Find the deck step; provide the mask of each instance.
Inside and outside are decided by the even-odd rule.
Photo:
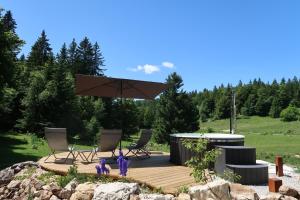
[[[246,165],[233,165],[227,164],[226,167],[227,170],[231,170],[234,174],[241,176],[241,178],[237,181],[236,182],[247,185],[259,185],[266,184],[268,181],[268,165],[264,164]]]
[[[254,147],[240,146],[218,146],[216,147],[220,148],[221,152],[225,157],[222,159],[225,159],[225,164],[230,164],[245,165],[249,165],[256,164],[256,150]]]

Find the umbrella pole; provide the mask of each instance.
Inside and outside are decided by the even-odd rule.
[[[119,150],[121,151],[122,150],[122,146],[123,132],[123,80],[121,80],[120,85],[121,100],[121,128],[122,134],[119,146]]]

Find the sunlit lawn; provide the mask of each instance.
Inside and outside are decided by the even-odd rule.
[[[300,168],[300,159],[294,156],[300,154],[300,121],[290,122],[283,122],[279,119],[275,119],[268,117],[251,117],[247,119],[238,119],[237,124],[237,133],[245,135],[245,145],[250,146],[256,147],[257,151],[257,158],[269,161],[274,163],[275,156],[280,155],[284,157],[284,162],[297,167]],[[203,123],[201,126],[202,131],[205,131],[208,127],[212,128],[216,132],[226,132],[229,128],[229,120],[215,120],[217,121]]]
[[[49,149],[45,140],[41,139],[37,141],[32,142],[32,136],[25,134],[11,132],[9,133],[0,133],[0,169],[4,168],[18,162],[26,161],[31,160],[36,161],[40,159],[40,158],[49,154]],[[74,140],[70,140],[70,144],[75,144],[76,149],[92,149],[94,145],[84,145],[88,143],[82,141],[72,139]],[[160,145],[150,142],[150,146],[151,150],[168,151],[169,149],[168,145]],[[132,142],[136,141],[140,136],[136,134],[129,139],[122,141],[122,147],[126,147]]]

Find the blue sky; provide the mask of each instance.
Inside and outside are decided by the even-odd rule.
[[[24,1],[16,0],[1,0],[0,5],[6,9],[12,11],[18,25],[17,31],[21,38],[27,42],[23,49],[25,55],[29,52],[31,47],[44,28],[54,51],[57,53],[63,42],[70,43],[74,37],[78,42],[85,36],[100,44],[106,61],[106,75],[110,76],[157,81],[164,81],[171,72],[176,71],[181,75],[184,81],[184,89],[189,91],[207,88],[212,89],[214,85],[231,83],[235,84],[240,80],[247,82],[251,79],[260,77],[263,81],[271,81],[276,78],[300,76],[300,1],[292,0],[285,1],[269,0],[229,0],[223,1],[207,0],[203,1],[197,0],[178,1],[164,0],[92,0],[87,1],[55,0],[48,1],[28,0]]]

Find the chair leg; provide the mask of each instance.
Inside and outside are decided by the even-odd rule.
[[[64,162],[65,164],[67,160],[72,152],[70,151],[66,158],[65,158]]]
[[[132,149],[128,149],[130,150],[124,155],[127,156],[131,151],[132,153]]]
[[[48,156],[44,161],[45,164],[46,162],[51,156],[52,154],[56,160],[57,158],[55,155],[55,151],[51,151],[51,154],[50,152]]]
[[[50,153],[46,159],[44,161],[45,164],[46,162],[49,158],[49,156],[50,158],[52,154]]]
[[[95,151],[94,153],[93,151],[91,158],[91,162],[92,162],[95,156],[96,154],[97,156],[97,151]]]

